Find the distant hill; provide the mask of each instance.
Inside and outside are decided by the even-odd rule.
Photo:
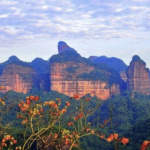
[[[30,64],[37,72],[37,73],[41,74],[49,72],[49,61],[44,60],[40,58],[35,58]]]
[[[0,75],[1,75],[6,66],[10,64],[15,64],[24,66],[31,67],[31,65],[29,63],[21,61],[20,59],[15,56],[10,56],[12,57],[8,57],[10,58],[6,61],[2,63],[0,63]]]
[[[103,64],[101,63],[105,63],[105,64],[119,72],[125,71],[127,68],[127,66],[121,59],[113,57],[107,58],[109,57],[103,56],[98,57],[96,56],[90,56],[89,59],[93,62],[99,65]]]
[[[44,60],[40,58],[37,58],[33,60],[30,64],[36,71],[38,75],[37,82],[38,82],[37,84],[39,89],[41,89],[45,91],[49,91],[50,89],[49,73],[50,68],[49,61]]]

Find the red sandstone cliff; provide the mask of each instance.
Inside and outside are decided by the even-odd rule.
[[[81,97],[89,93],[93,96],[98,96],[96,97],[103,99],[101,100],[105,100],[111,96],[111,95],[118,94],[120,93],[120,89],[119,85],[115,84],[113,84],[110,88],[110,86],[107,82],[101,81],[86,80],[78,78],[77,76],[83,73],[90,73],[95,68],[92,66],[88,66],[87,64],[83,63],[72,62],[70,61],[71,62],[53,63],[51,64],[50,68],[51,68],[50,72],[51,86],[51,90],[54,90],[67,95],[70,96],[74,96],[72,95],[77,94]]]
[[[8,65],[7,65],[5,69],[3,71],[2,75],[0,77],[0,85],[3,86],[4,86],[4,90],[1,92],[5,92],[11,90],[18,92],[21,92],[26,93],[30,91],[33,86],[36,75],[36,73],[32,68],[25,66],[14,64],[10,64]]]
[[[142,94],[150,94],[150,83],[149,72],[147,68],[144,66],[146,66],[145,62],[142,61],[139,57],[140,56],[134,56],[127,70],[127,86],[128,90],[136,91]]]

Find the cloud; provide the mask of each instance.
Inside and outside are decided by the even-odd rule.
[[[78,1],[74,0],[50,0],[52,1],[44,0],[37,1],[35,0],[17,0],[13,1],[7,0],[0,3],[1,10],[0,11],[0,31],[3,36],[7,39],[13,38],[17,42],[20,40],[25,39],[30,41],[30,39],[35,39],[41,37],[65,37],[87,39],[99,39],[124,38],[129,37],[136,38],[136,36],[132,36],[132,32],[133,30],[137,32],[141,31],[145,32],[150,29],[150,7],[147,0],[131,0],[130,2],[127,0],[121,1],[117,0],[111,1],[113,0],[82,0]]]

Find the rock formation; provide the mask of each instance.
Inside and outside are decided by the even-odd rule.
[[[127,69],[127,89],[130,90],[138,92],[142,94],[150,94],[150,82],[149,73],[149,69],[148,69],[145,67],[146,65],[144,61],[140,59],[140,57],[136,55],[136,56],[133,57],[131,62],[128,68]]]
[[[3,92],[5,92],[11,90],[18,92],[22,92],[25,93],[29,92],[32,88],[35,82],[36,76],[36,72],[31,68],[27,66],[24,66],[16,64],[10,64],[8,65],[7,65],[5,69],[3,71],[0,77],[0,85],[3,86],[4,86],[4,90],[0,91]]]
[[[81,97],[82,97],[89,93],[93,96],[96,96],[101,99],[104,100],[108,99],[111,95],[115,95],[120,93],[120,86],[118,83],[114,83],[110,84],[108,80],[110,80],[111,72],[110,72],[102,67],[95,67],[93,63],[88,59],[82,57],[75,51],[66,51],[65,53],[64,49],[66,49],[70,48],[69,46],[64,43],[60,42],[58,44],[58,48],[59,54],[55,55],[50,58],[50,80],[51,90],[54,90],[67,95],[70,96],[77,94]],[[98,69],[100,68],[104,70],[102,70]]]
[[[69,51],[67,50],[72,51],[76,51],[74,49],[68,46],[65,42],[61,41],[59,42],[58,43],[58,52],[60,53],[65,51]]]
[[[85,80],[78,78],[79,75],[83,73],[90,73],[93,69],[94,71],[94,67],[90,66],[85,65],[87,64],[81,63],[69,62],[65,62],[63,63],[52,63],[50,67],[51,69],[50,77],[51,79],[51,90],[54,90],[67,95],[70,96],[77,94],[81,97],[89,93],[92,96],[98,96],[96,97],[103,99],[101,100],[105,100],[108,98],[112,95],[115,95],[120,93],[120,88],[118,84],[113,84],[110,88],[108,82],[100,81]],[[71,70],[72,68],[72,72]]]
[[[123,81],[127,82],[127,78],[126,71],[122,71],[121,73],[120,71],[120,75]]]

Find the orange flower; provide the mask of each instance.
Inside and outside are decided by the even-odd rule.
[[[63,113],[64,113],[68,110],[64,108],[60,111]]]
[[[18,103],[18,104],[19,109],[22,105],[21,103]]]
[[[7,141],[11,139],[11,135],[6,135],[5,139],[7,140]]]
[[[24,117],[20,114],[21,115],[17,115],[17,120],[18,118],[22,118]]]
[[[34,99],[36,102],[39,100],[39,96],[35,96]]]
[[[104,123],[105,126],[108,122],[108,120],[105,120]]]
[[[100,137],[102,139],[104,139],[105,135],[103,134],[101,134]]]
[[[28,99],[26,99],[26,104],[30,105],[31,103],[32,102]]]
[[[73,125],[73,122],[70,122],[66,125],[70,126]]]
[[[22,121],[22,124],[26,124],[28,121],[27,117],[26,119]]]
[[[66,106],[69,107],[70,105],[70,103],[68,102],[66,102]]]
[[[77,116],[80,118],[83,117],[83,113],[81,113]]]
[[[4,137],[2,140],[2,143],[6,142],[6,139]]]
[[[129,141],[129,139],[127,138],[122,137],[121,140],[121,142],[124,144],[122,145],[126,145]]]
[[[60,103],[61,102],[60,98],[56,98],[56,100]]]
[[[77,115],[75,118],[76,122],[79,118]]]
[[[15,140],[14,139],[13,144],[17,144],[17,140]]]
[[[95,131],[93,130],[91,130],[91,132],[93,135]]]
[[[150,145],[150,141],[146,140],[147,141],[144,141],[141,147],[141,150],[146,150],[146,148]]]
[[[30,95],[32,96],[28,97],[31,99],[29,100],[35,100],[35,96]]]
[[[76,135],[76,132],[74,130],[73,135]]]
[[[91,129],[89,128],[87,128],[86,131],[87,132],[91,131]]]
[[[4,86],[0,86],[0,90],[4,89]]]
[[[76,93],[74,96],[74,100],[75,98],[76,100],[80,98],[79,97]]]
[[[69,140],[67,139],[66,138],[65,145],[69,145]]]
[[[78,145],[77,144],[73,144],[73,147],[78,147]]]
[[[55,140],[58,136],[58,134],[54,134],[54,135]]]
[[[26,111],[28,109],[26,107],[22,107],[21,109],[22,111]]]
[[[44,110],[42,107],[40,110],[40,112],[41,114]]]
[[[118,138],[118,134],[116,133],[114,133],[114,139],[117,140]]]
[[[101,124],[101,127],[104,128],[104,125]]]
[[[52,106],[56,109],[59,107],[57,106],[59,105],[55,104]]]
[[[114,140],[114,135],[112,134],[110,134],[108,138],[106,139],[109,143],[110,142]]]
[[[7,147],[7,144],[5,143],[1,143],[1,146],[6,147]]]

